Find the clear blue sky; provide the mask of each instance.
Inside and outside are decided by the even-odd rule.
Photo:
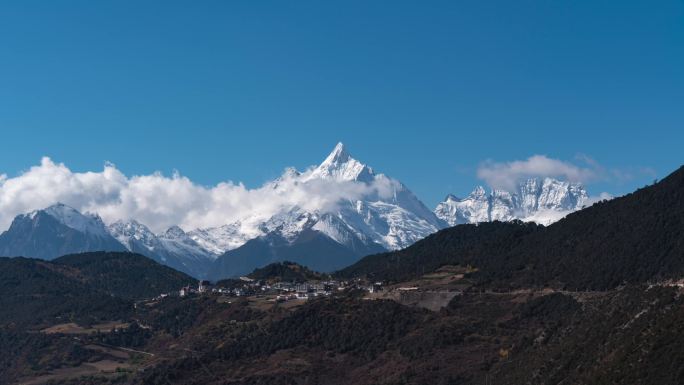
[[[680,1],[357,1],[250,1],[224,1],[26,1],[0,2],[0,173],[15,175],[47,155],[77,171],[100,170],[107,159],[129,175],[176,170],[205,185],[228,179],[255,186],[279,174],[285,166],[302,167],[320,162],[338,141],[344,141],[355,157],[404,182],[431,206],[449,192],[465,195],[477,182],[474,170],[482,160],[510,161],[538,154],[573,162],[577,154],[587,154],[606,168],[628,170],[649,167],[661,178],[684,162],[684,4]],[[633,180],[597,182],[590,190],[623,193],[650,181],[653,176],[638,174]]]

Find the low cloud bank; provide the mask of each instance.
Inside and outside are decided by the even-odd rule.
[[[134,218],[147,225],[154,231],[159,232],[173,225],[179,225],[187,230],[224,225],[244,218],[261,219],[265,220],[284,209],[296,206],[308,211],[333,211],[341,200],[354,200],[373,194],[384,197],[391,196],[397,182],[381,175],[370,183],[324,179],[306,179],[311,169],[300,175],[291,171],[285,172],[283,176],[258,188],[250,189],[242,184],[229,181],[219,183],[214,186],[203,186],[178,173],[168,176],[158,173],[127,177],[111,163],[106,163],[101,172],[73,172],[65,165],[44,157],[39,164],[15,177],[0,174],[0,231],[7,229],[16,215],[44,208],[58,202],[71,206],[82,212],[98,213],[107,224],[120,219]]]

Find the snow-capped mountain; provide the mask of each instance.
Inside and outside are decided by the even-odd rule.
[[[271,189],[287,189],[290,185],[285,180],[293,181],[297,184],[315,184],[328,183],[325,188],[347,188],[356,192],[355,199],[341,199],[331,206],[308,210],[295,206],[284,209],[264,221],[256,221],[251,217],[230,226],[191,232],[194,239],[216,250],[227,250],[217,259],[213,273],[221,275],[234,275],[248,272],[249,263],[230,263],[267,256],[266,263],[288,258],[319,270],[326,271],[343,266],[366,254],[406,247],[447,225],[434,215],[408,188],[398,181],[377,172],[352,157],[340,142],[318,167],[305,172],[289,169],[278,179],[268,184]],[[244,236],[238,240],[247,239],[251,240],[236,248],[231,248],[229,240],[237,244],[236,235],[247,233],[258,235],[254,237]],[[228,235],[228,238],[212,239],[211,235]],[[332,254],[337,255],[336,260],[327,257]],[[245,267],[238,270],[237,265]]]
[[[362,256],[381,252],[385,250],[382,246],[361,238],[330,214],[325,214],[321,216],[301,212],[298,220],[282,222],[270,231],[263,235],[248,241],[243,245],[233,250],[228,251],[215,261],[209,277],[215,279],[245,274],[258,266],[263,266],[273,262],[287,260],[296,262],[313,268],[319,271],[331,271],[339,269],[356,261]],[[274,224],[277,220],[268,224]]]
[[[157,235],[145,225],[133,219],[113,222],[106,226],[97,215],[83,214],[70,207],[60,204],[17,217],[11,228],[0,237],[0,255],[24,255],[48,259],[72,252],[104,250],[126,250],[139,253],[196,277],[217,279],[245,273],[266,263],[287,259],[305,264],[316,270],[328,271],[343,267],[368,254],[405,247],[446,226],[402,183],[385,175],[377,173],[370,167],[353,158],[340,142],[320,165],[301,172],[290,167],[281,176],[260,188],[267,192],[266,197],[275,195],[291,196],[293,191],[306,197],[294,203],[272,206],[266,211],[254,210],[221,226],[196,229],[186,232],[176,225]]]
[[[188,236],[193,240],[201,247],[211,253],[215,257],[228,251],[239,247],[244,244],[249,240],[257,237],[263,234],[257,229],[253,229],[246,226],[243,228],[241,221],[237,221],[232,223],[217,227],[201,229],[197,229],[187,232]]]
[[[338,143],[334,149],[322,163],[305,177],[304,180],[323,179],[328,179],[338,181],[352,181],[371,182],[376,176],[373,170],[369,167],[355,159],[348,153],[343,143]],[[289,169],[290,174],[297,171]]]
[[[156,235],[146,226],[134,220],[114,222],[108,226],[108,230],[127,250],[147,256],[161,263],[199,278],[205,278],[206,270],[216,256],[199,245],[178,226],[173,226],[163,233]]]
[[[97,214],[83,214],[68,206],[59,203],[42,210],[37,210],[27,214],[18,215],[13,221],[9,229],[0,235],[0,256],[21,256],[37,258],[50,259],[66,254],[90,251],[124,251],[125,249],[118,241],[109,234],[105,225]]]
[[[108,226],[108,231],[123,245],[128,249],[137,251],[138,249],[143,250],[154,251],[158,246],[157,236],[144,225],[134,220],[130,220],[128,221],[116,221]]]
[[[506,221],[517,219],[545,224],[549,224],[560,219],[569,213],[583,208],[588,200],[587,192],[581,184],[562,181],[551,178],[532,178],[518,184],[516,191],[512,193],[507,191],[495,189],[488,194],[482,186],[476,187],[466,198],[460,199],[450,194],[435,208],[435,214],[451,226],[464,223],[474,223],[497,220]]]
[[[248,240],[265,235],[277,229],[286,238],[292,238],[305,229],[311,228],[324,233],[334,239],[340,239],[340,233],[352,234],[367,243],[376,243],[386,249],[395,249],[405,247],[446,225],[401,183],[382,174],[376,174],[373,169],[352,158],[340,142],[325,160],[316,168],[302,172],[290,168],[279,178],[266,185],[275,190],[288,188],[289,184],[281,183],[286,179],[302,184],[313,184],[322,181],[329,181],[328,188],[335,188],[336,184],[343,185],[350,189],[364,191],[357,199],[342,199],[331,208],[323,208],[307,211],[297,206],[287,207],[269,217],[261,219],[255,214],[230,224],[214,228],[192,230],[188,233],[198,244],[214,253],[222,253],[236,248],[242,245]]]
[[[0,255],[15,256],[20,255],[50,259],[67,253],[102,250],[127,250],[139,253],[199,278],[221,278],[245,273],[266,263],[287,259],[324,271],[340,268],[367,254],[403,248],[449,225],[497,220],[523,219],[548,224],[583,206],[589,200],[582,185],[550,179],[530,179],[520,183],[514,191],[493,190],[489,192],[479,186],[463,200],[450,195],[432,212],[402,183],[375,170],[351,156],[340,142],[320,165],[301,171],[289,167],[281,176],[258,189],[266,199],[274,197],[298,197],[291,201],[280,199],[272,204],[258,204],[254,210],[246,210],[244,215],[234,216],[218,227],[191,229],[187,232],[176,225],[157,235],[137,220],[117,221],[106,226],[96,214],[82,214],[70,207],[59,204],[16,217],[9,230],[0,235]]]
[[[106,237],[108,233],[102,219],[96,214],[88,213],[82,214],[73,208],[61,203],[57,203],[41,211],[48,215],[49,215],[65,226],[86,234],[94,235],[102,237]],[[32,218],[41,213],[40,210],[36,210],[27,215]]]
[[[432,212],[402,183],[383,174],[376,174],[373,169],[352,158],[340,142],[322,164],[303,178],[306,182],[317,178],[333,180],[337,182],[353,182],[369,187],[368,192],[359,199],[342,201],[334,212],[329,213],[358,234],[371,240],[390,250],[406,247],[418,240],[444,227],[444,223]]]

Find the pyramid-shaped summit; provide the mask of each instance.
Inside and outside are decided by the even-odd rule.
[[[375,174],[371,168],[355,159],[351,156],[342,142],[339,142],[332,151],[326,158],[311,174],[309,179],[314,179],[318,178],[325,179],[331,179],[339,181],[356,181],[369,182],[373,180]]]

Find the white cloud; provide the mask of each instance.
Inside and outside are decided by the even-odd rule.
[[[613,195],[607,192],[602,192],[597,196],[590,196],[589,199],[585,202],[584,206],[588,207],[600,201],[607,200],[611,200],[615,197]]]
[[[177,224],[187,230],[197,228],[218,226],[248,217],[265,220],[281,210],[296,206],[308,211],[333,211],[341,200],[354,200],[366,195],[392,196],[396,181],[380,176],[371,184],[349,181],[339,181],[319,179],[305,180],[310,170],[299,176],[287,172],[277,181],[253,189],[228,181],[209,187],[197,184],[176,172],[170,177],[158,173],[128,177],[110,163],[106,163],[101,172],[74,172],[62,163],[56,163],[45,156],[39,164],[15,177],[0,174],[0,230],[6,229],[16,215],[44,208],[59,201],[83,212],[97,212],[107,224],[120,219],[134,218],[146,224],[154,231],[160,231]]]
[[[523,179],[535,177],[552,177],[570,181],[586,183],[594,181],[601,178],[603,174],[603,170],[593,161],[585,157],[581,159],[588,165],[584,167],[576,165],[572,163],[548,157],[544,155],[534,155],[525,160],[519,160],[507,162],[498,162],[488,161],[484,162],[478,167],[477,174],[478,178],[484,180],[490,187],[512,191],[515,189],[516,183]]]

